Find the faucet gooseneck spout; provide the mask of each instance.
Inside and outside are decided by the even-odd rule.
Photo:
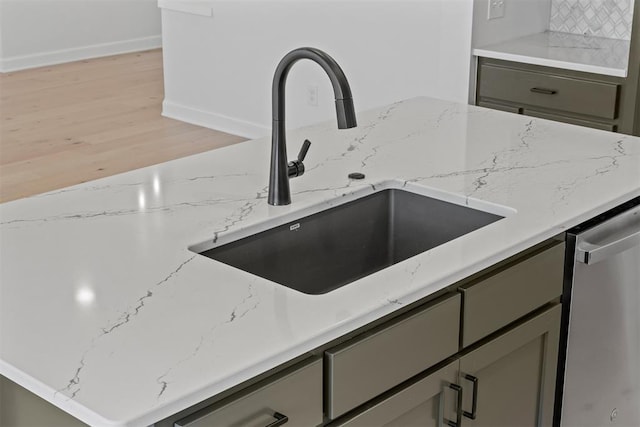
[[[333,58],[319,49],[304,47],[292,51],[285,55],[278,65],[274,75],[272,90],[272,143],[268,203],[272,205],[287,205],[291,203],[289,179],[304,174],[304,166],[302,162],[310,145],[306,140],[297,159],[291,162],[287,162],[285,119],[285,87],[288,74],[293,64],[302,59],[309,59],[320,65],[326,72],[331,82],[334,92],[338,126],[341,129],[352,128],[357,125],[352,96],[348,81],[343,71]]]

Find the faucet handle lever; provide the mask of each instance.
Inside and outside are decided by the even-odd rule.
[[[302,162],[306,156],[311,145],[311,142],[307,139],[306,138],[298,154],[297,159],[299,162]]]
[[[305,140],[302,146],[298,155],[297,160],[292,161],[288,162],[288,177],[292,178],[300,176],[304,174],[305,168],[303,162],[311,145],[311,143],[309,140]]]

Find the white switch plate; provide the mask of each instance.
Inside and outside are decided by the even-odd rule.
[[[307,88],[307,105],[317,107],[318,105],[318,86],[314,85],[309,85]]]
[[[488,15],[488,20],[505,17],[504,16],[505,4],[505,0],[489,0]]]

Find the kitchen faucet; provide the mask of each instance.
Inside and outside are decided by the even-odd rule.
[[[300,176],[304,173],[304,166],[303,161],[310,146],[310,142],[305,140],[297,159],[287,163],[285,117],[285,85],[287,76],[293,64],[301,59],[309,59],[320,65],[326,72],[331,82],[334,91],[338,128],[343,129],[352,128],[357,125],[351,91],[346,76],[335,60],[323,51],[314,48],[305,47],[294,50],[285,55],[276,68],[272,88],[272,113],[273,117],[272,132],[272,143],[268,200],[269,205],[287,205],[291,203],[289,178]]]

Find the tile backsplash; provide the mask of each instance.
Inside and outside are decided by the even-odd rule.
[[[631,32],[633,11],[633,0],[551,0],[551,13],[549,27],[551,31],[579,34],[610,38],[629,40]]]

